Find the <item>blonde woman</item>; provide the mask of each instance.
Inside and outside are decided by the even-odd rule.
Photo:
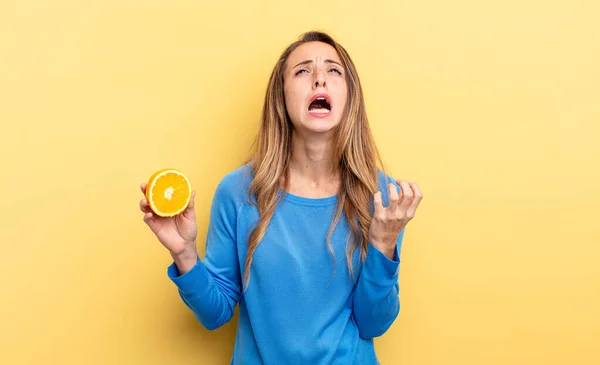
[[[197,230],[193,199],[186,211],[175,217],[166,219],[154,216],[144,199],[140,204],[144,220],[174,258],[166,273],[176,286],[183,301],[206,329],[215,329],[228,322],[239,303],[239,321],[231,364],[313,365],[322,364],[378,364],[372,338],[382,335],[393,323],[400,310],[398,279],[401,247],[406,225],[414,216],[423,195],[416,184],[392,179],[378,168],[381,164],[369,128],[360,82],[355,66],[345,49],[324,32],[310,32],[304,34],[283,52],[270,77],[262,114],[262,119],[252,158],[222,178],[214,195],[206,240],[206,254],[202,260],[197,253]]]

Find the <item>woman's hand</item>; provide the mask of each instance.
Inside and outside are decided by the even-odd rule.
[[[369,234],[369,240],[375,247],[391,259],[394,253],[397,239],[401,231],[405,228],[409,221],[413,219],[417,208],[423,197],[422,193],[416,183],[400,180],[396,180],[401,189],[399,194],[396,187],[393,183],[388,185],[389,191],[389,203],[387,207],[383,207],[382,196],[380,191],[374,194],[374,214],[371,223]]]
[[[160,217],[153,213],[145,198],[140,201],[140,209],[144,214],[143,220],[150,228],[164,247],[167,248],[173,257],[186,256],[195,260],[196,250],[196,239],[197,235],[196,216],[194,206],[195,191],[194,190],[188,207],[183,212],[173,217]],[[145,195],[146,189],[146,183],[141,185],[141,192]]]

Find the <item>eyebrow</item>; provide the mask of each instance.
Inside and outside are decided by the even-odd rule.
[[[297,66],[308,64],[314,62],[311,60],[306,60],[299,63],[292,68],[294,68],[299,67]],[[339,63],[331,59],[327,59],[323,61],[326,63],[332,63],[337,65],[341,67],[343,66]]]

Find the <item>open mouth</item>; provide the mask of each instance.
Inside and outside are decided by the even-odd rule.
[[[331,112],[331,103],[328,97],[324,96],[318,96],[309,104],[308,110],[311,115],[320,116],[325,116]]]

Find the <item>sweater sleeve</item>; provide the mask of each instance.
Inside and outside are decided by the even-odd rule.
[[[359,336],[364,339],[369,339],[380,336],[386,332],[397,317],[400,310],[399,289],[398,285],[401,246],[405,230],[403,228],[398,238],[394,255],[391,260],[370,243],[365,261],[355,289],[353,301],[353,315],[359,331]]]
[[[369,242],[366,259],[356,285],[353,301],[353,315],[358,328],[360,337],[364,339],[369,339],[380,336],[386,332],[397,317],[400,311],[399,284],[400,255],[405,229],[403,229],[398,236],[393,257],[390,259]],[[380,171],[379,180],[379,189],[383,192],[382,199],[385,207],[389,202],[389,197],[387,183],[393,183],[400,193],[401,188],[392,177],[386,176]],[[373,205],[370,210],[373,212]]]
[[[239,263],[237,252],[236,240],[237,204],[232,193],[240,188],[235,186],[235,181],[225,178],[219,184],[214,195],[211,207],[206,242],[206,253],[204,259],[198,258],[196,265],[186,273],[181,276],[174,262],[167,269],[168,276],[177,287],[180,296],[185,304],[204,327],[210,330],[216,329],[229,321],[233,317],[234,309],[241,296],[241,285]]]

